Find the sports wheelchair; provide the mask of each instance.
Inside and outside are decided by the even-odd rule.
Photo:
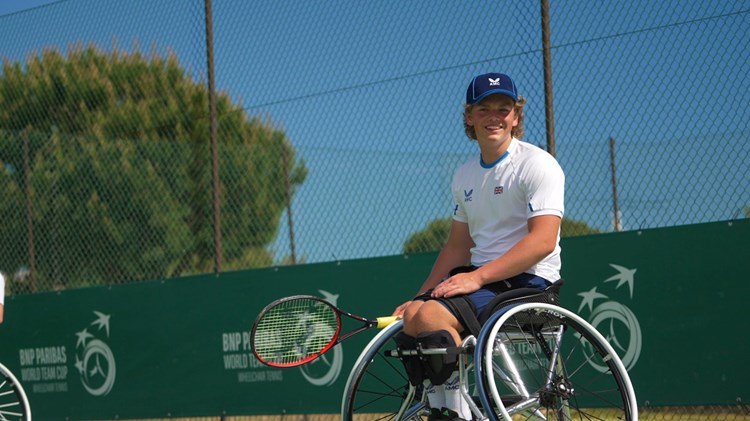
[[[637,421],[638,417],[636,398],[627,370],[609,342],[588,322],[574,313],[557,305],[557,290],[550,291],[554,286],[543,291],[529,290],[509,300],[504,300],[491,308],[477,335],[468,334],[457,349],[433,349],[431,353],[459,352],[458,365],[461,393],[467,399],[475,420],[614,420]],[[378,333],[368,344],[355,362],[346,384],[342,401],[341,418],[345,421],[384,420],[425,420],[430,411],[424,386],[410,384],[399,356],[426,351],[399,350],[394,339],[402,330],[403,322],[399,320]]]

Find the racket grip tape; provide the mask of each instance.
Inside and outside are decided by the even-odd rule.
[[[377,328],[384,328],[396,321],[400,319],[400,317],[396,316],[391,316],[387,317],[380,317],[376,319],[377,321]]]

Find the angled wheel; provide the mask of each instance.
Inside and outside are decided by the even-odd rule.
[[[525,303],[506,307],[494,314],[484,326],[479,336],[475,353],[477,381],[483,406],[494,408],[487,413],[491,420],[595,420],[616,420],[637,421],[638,415],[635,395],[626,369],[614,350],[604,337],[585,320],[566,309],[551,304]]]
[[[393,338],[402,330],[403,322],[398,321],[385,328],[376,335],[365,348],[354,365],[347,382],[343,395],[341,416],[343,421],[386,420],[417,420],[426,419],[428,411],[422,387],[410,387],[402,362],[396,357],[388,354],[397,348]]]
[[[13,374],[4,366],[0,363],[0,420],[15,421],[31,421],[31,412],[27,397],[21,385]]]

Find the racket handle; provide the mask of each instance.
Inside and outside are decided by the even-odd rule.
[[[387,317],[380,317],[376,319],[377,321],[377,328],[384,328],[396,321],[400,319],[400,317],[396,316],[391,316]]]

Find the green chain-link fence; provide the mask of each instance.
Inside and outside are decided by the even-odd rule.
[[[0,18],[0,158],[4,171],[0,172],[0,270],[7,275],[9,294],[170,277],[254,267],[372,257],[435,249],[444,235],[451,204],[449,185],[453,170],[477,149],[462,133],[462,98],[472,75],[496,70],[512,74],[527,101],[525,141],[547,148],[549,135],[554,134],[555,154],[567,174],[565,236],[746,218],[750,215],[749,83],[747,79],[750,2],[665,1],[649,2],[552,1],[550,6],[552,97],[545,98],[541,2],[481,1],[337,2],[214,0],[210,29],[204,0],[118,1],[66,0]],[[215,126],[210,111],[208,52],[212,52],[217,95]],[[544,113],[548,98],[554,107],[554,132],[548,131]],[[212,126],[216,133],[216,167],[212,153]]]

